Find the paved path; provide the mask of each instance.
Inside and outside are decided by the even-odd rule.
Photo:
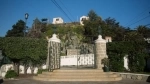
[[[42,81],[38,81],[31,79],[20,79],[16,80],[4,80],[4,82],[0,84],[150,84],[149,82],[142,81],[138,81],[127,79],[121,80],[123,81],[119,81],[115,82],[117,81],[113,82],[54,82]]]

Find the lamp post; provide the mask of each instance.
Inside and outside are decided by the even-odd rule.
[[[27,13],[25,13],[25,24],[24,33],[24,38],[25,36],[26,30],[27,26],[26,28],[27,21],[29,14]]]

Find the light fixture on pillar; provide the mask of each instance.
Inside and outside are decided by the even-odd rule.
[[[24,31],[24,35],[25,37],[26,30],[27,26],[26,28],[27,21],[29,14],[27,13],[25,13],[25,26]]]
[[[25,15],[25,19],[27,20],[29,15],[27,12]]]

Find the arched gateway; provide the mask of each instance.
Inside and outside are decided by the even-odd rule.
[[[91,45],[84,44],[80,44],[80,46],[77,50],[76,48],[77,53],[76,58],[77,59],[76,62],[77,68],[89,68],[87,67],[98,69],[102,69],[103,65],[101,64],[101,60],[106,57],[107,57],[106,52],[106,42],[103,38],[102,40],[102,36],[100,35],[99,34],[97,41],[96,39],[95,44]],[[48,41],[48,49],[47,64],[46,62],[47,68],[50,72],[51,71],[58,69],[60,69],[61,62],[60,58],[61,60],[60,55],[60,41],[61,43],[60,39],[58,39],[56,34],[53,34],[52,39],[51,37]]]

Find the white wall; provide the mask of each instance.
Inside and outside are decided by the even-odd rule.
[[[14,64],[4,64],[6,65],[2,65],[0,71],[0,75],[1,77],[5,77],[6,73],[9,69],[14,70],[13,65]]]
[[[56,24],[62,24],[63,23],[63,19],[61,17],[57,17],[57,18],[53,18],[53,22],[51,23]],[[58,19],[58,22],[57,20]]]
[[[124,59],[124,66],[126,70],[129,70],[128,63],[128,55],[125,55],[123,59]]]
[[[85,25],[83,23],[83,19],[88,20],[90,18],[86,16],[81,16],[80,19],[80,24],[83,25]]]
[[[6,74],[7,71],[11,69],[12,70],[14,70],[13,65],[14,64],[4,64],[6,65],[2,65],[0,71],[0,76],[4,78]],[[24,74],[24,67],[25,66],[21,65],[19,67],[19,72],[20,74]],[[31,69],[32,68],[28,67],[27,72],[27,74],[31,74]],[[34,70],[34,74],[36,74],[38,72],[38,68],[36,67]],[[46,65],[44,65],[43,64],[42,69],[46,69]]]

